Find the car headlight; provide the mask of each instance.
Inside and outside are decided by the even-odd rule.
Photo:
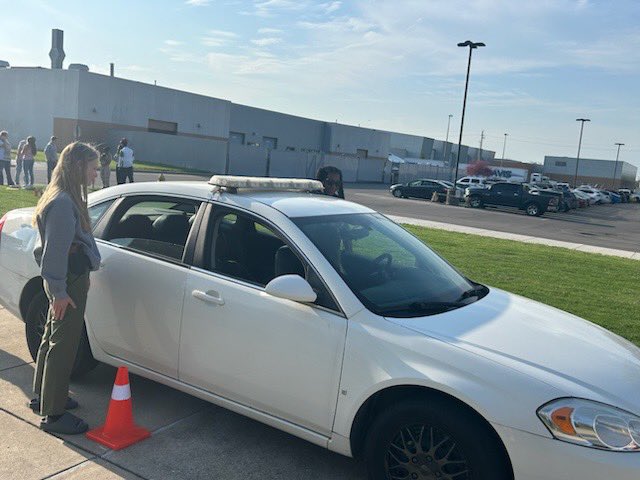
[[[594,401],[572,398],[565,398],[552,401],[538,409],[538,416],[556,439],[584,446],[606,450],[623,452],[640,451],[640,417],[620,409]]]

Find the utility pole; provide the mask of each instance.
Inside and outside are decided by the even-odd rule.
[[[613,186],[614,190],[616,186],[616,177],[618,161],[619,160],[620,148],[621,146],[626,145],[623,143],[615,143],[615,144],[618,148],[617,147],[617,152],[615,164],[614,169]]]
[[[443,161],[445,161],[447,166],[449,165],[449,159],[447,153],[448,140],[450,128],[450,123],[453,116],[454,115],[450,114],[448,116],[448,121],[446,137],[445,143],[443,149]]]
[[[576,160],[576,167],[574,177],[574,188],[577,188],[577,182],[578,170],[580,154],[581,144],[583,132],[584,123],[586,122],[590,122],[590,119],[582,118],[580,118],[575,120],[581,122],[580,136],[579,139],[578,150]]]
[[[480,143],[479,145],[478,160],[481,160],[482,158],[483,141],[485,136],[484,131],[485,130],[482,130],[481,135]]]
[[[502,156],[500,164],[501,168],[503,165],[503,161],[505,158],[506,143],[507,139],[508,133],[504,133],[504,139]]]

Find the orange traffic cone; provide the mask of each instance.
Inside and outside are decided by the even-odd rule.
[[[131,395],[128,374],[128,369],[125,367],[119,367],[116,377],[108,410],[106,420],[104,425],[86,433],[87,438],[93,440],[114,450],[120,450],[146,438],[151,435],[149,431],[134,424],[133,419]]]

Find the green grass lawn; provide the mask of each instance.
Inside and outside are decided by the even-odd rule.
[[[600,325],[640,345],[640,296],[637,289],[640,284],[640,261],[574,251],[561,248],[544,246],[412,226],[406,227],[470,278],[475,281],[512,292],[556,307],[575,314]],[[1,186],[0,191],[0,216],[12,209],[35,205],[37,199],[32,191],[14,190]]]

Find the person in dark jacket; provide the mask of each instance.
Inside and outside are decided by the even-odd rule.
[[[344,193],[342,175],[341,170],[333,166],[324,166],[317,171],[316,179],[322,183],[324,187],[324,192],[326,195],[338,197],[344,199]]]

